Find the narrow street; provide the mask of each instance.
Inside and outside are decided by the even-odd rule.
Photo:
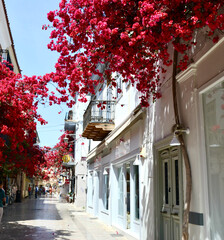
[[[30,199],[25,199],[20,203],[15,203],[4,208],[4,212],[2,224],[2,228],[0,232],[0,239],[3,240],[51,240],[64,240],[68,239],[73,240],[117,240],[135,239],[122,233],[118,230],[104,224],[94,217],[81,210],[75,209],[73,204],[66,203],[61,201],[57,198],[47,196],[36,199],[33,197]]]

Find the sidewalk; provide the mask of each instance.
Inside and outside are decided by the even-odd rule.
[[[79,228],[81,230],[86,232],[86,231],[90,234],[91,232],[91,237],[94,237],[92,238],[85,238],[88,239],[107,240],[111,239],[116,240],[135,240],[137,239],[133,237],[121,230],[112,226],[107,225],[105,224],[96,217],[92,215],[87,213],[83,210],[82,210],[75,208],[73,204],[70,204],[69,208],[72,216],[75,223]]]
[[[23,203],[14,203],[13,205],[5,207],[2,224],[2,228],[0,232],[0,239],[3,240],[136,240],[136,239],[110,226],[106,225],[94,217],[81,210],[75,208],[73,204],[65,203],[61,202],[57,199],[52,197],[43,197],[36,199],[26,199],[21,202]]]

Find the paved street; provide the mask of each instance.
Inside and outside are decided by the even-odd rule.
[[[4,214],[2,224],[2,228],[0,231],[0,240],[48,240],[52,239],[57,240],[64,240],[68,239],[73,240],[120,240],[135,239],[117,230],[104,224],[94,217],[86,213],[82,210],[75,209],[73,204],[62,202],[58,199],[53,197],[43,197],[36,199],[26,199],[21,203],[15,203],[12,205],[4,208]]]

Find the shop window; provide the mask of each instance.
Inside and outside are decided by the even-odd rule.
[[[203,95],[203,110],[204,114],[205,136],[206,152],[207,158],[208,180],[209,203],[210,205],[210,219],[211,239],[213,240],[224,239],[224,233],[223,222],[224,210],[223,206],[224,198],[224,139],[224,81],[206,91]]]
[[[88,183],[89,181],[88,188],[88,195],[89,197],[88,196],[89,202],[89,206],[92,206],[93,204],[94,189],[94,181],[92,171],[89,176]]]
[[[138,220],[139,218],[139,166],[137,165],[132,166],[134,167],[134,182],[135,198],[135,219]]]
[[[108,174],[104,175],[103,176],[103,186],[104,184],[103,191],[103,204],[105,209],[108,210],[109,208],[109,169],[107,170]]]
[[[123,173],[122,167],[121,166],[118,170],[118,215],[123,216],[124,212],[124,188]]]

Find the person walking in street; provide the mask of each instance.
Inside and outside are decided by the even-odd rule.
[[[3,203],[4,205],[6,201],[5,192],[3,189],[3,183],[1,179],[0,181],[0,225],[1,223],[1,222],[3,214]]]
[[[35,189],[35,198],[37,198],[38,190],[38,186],[36,184]]]
[[[29,184],[28,190],[29,200],[31,197],[31,190],[32,190],[30,185]]]
[[[51,196],[52,194],[52,187],[50,185],[49,192]]]

